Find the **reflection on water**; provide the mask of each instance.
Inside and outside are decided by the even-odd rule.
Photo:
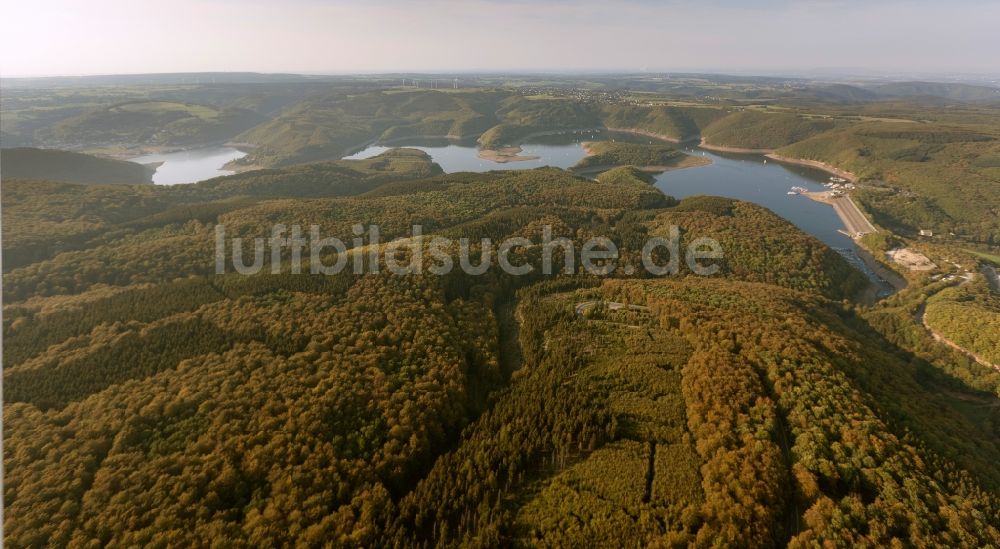
[[[687,153],[709,157],[713,164],[695,168],[669,171],[656,176],[656,186],[666,194],[679,198],[695,195],[716,195],[753,202],[769,209],[842,254],[850,263],[868,276],[878,287],[882,296],[891,292],[891,286],[879,279],[858,256],[854,242],[840,231],[844,225],[831,207],[811,200],[803,196],[786,194],[794,186],[814,191],[826,190],[822,183],[828,182],[829,174],[809,167],[781,164],[757,155],[736,155],[715,153],[697,148],[684,148]],[[580,142],[611,139],[630,142],[653,143],[658,142],[647,137],[613,132],[579,132],[556,135],[540,136],[522,145],[523,155],[539,156],[537,160],[501,163],[479,158],[475,141],[456,142],[447,140],[417,139],[394,142],[390,145],[370,145],[347,159],[370,158],[395,147],[410,147],[425,151],[448,173],[463,171],[480,172],[494,170],[528,169],[546,166],[569,168],[585,157]]]
[[[494,170],[507,170],[528,169],[549,166],[567,169],[579,162],[586,155],[579,143],[608,138],[603,132],[579,132],[556,135],[540,136],[521,145],[521,156],[534,156],[538,159],[517,161],[503,163],[479,158],[478,154],[479,150],[475,140],[450,141],[443,139],[418,138],[406,140],[395,140],[389,145],[371,145],[345,159],[363,159],[378,155],[392,148],[401,147],[415,148],[428,153],[437,164],[447,173],[460,172],[482,172]]]
[[[852,243],[850,238],[838,232],[843,226],[839,218],[830,206],[813,201],[803,196],[787,194],[792,186],[802,187],[812,191],[827,190],[822,184],[829,176],[821,171],[767,161],[759,155],[721,155],[698,149],[692,149],[691,153],[711,158],[712,164],[694,169],[677,170],[661,174],[656,177],[656,186],[666,194],[679,198],[695,195],[712,195],[730,197],[752,202],[766,207],[832,247],[850,247]]]
[[[811,200],[804,196],[787,194],[793,186],[815,191],[827,190],[822,183],[829,181],[829,174],[812,168],[769,161],[761,155],[735,155],[714,153],[696,148],[686,150],[691,154],[702,155],[711,159],[713,163],[703,167],[665,172],[656,177],[656,186],[666,194],[679,198],[695,195],[714,195],[734,198],[756,203],[769,209],[806,232],[816,237],[841,254],[854,266],[864,273],[877,285],[881,296],[891,294],[891,286],[877,276],[858,256],[856,246],[852,239],[840,232],[845,227],[831,206]]]
[[[162,162],[153,175],[153,183],[165,185],[191,183],[223,175],[229,175],[235,172],[222,169],[224,165],[233,160],[246,156],[247,153],[228,147],[213,147],[166,153],[144,155],[130,160],[142,164]]]

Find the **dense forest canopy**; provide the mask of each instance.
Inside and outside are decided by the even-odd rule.
[[[593,181],[557,169],[443,175],[424,153],[400,148],[365,161],[341,161],[246,173],[185,186],[88,186],[20,179],[3,185],[5,255],[19,260],[4,273],[5,535],[9,546],[195,544],[209,539],[229,545],[331,544],[364,546],[651,544],[805,545],[810,543],[984,545],[1000,535],[998,412],[955,405],[964,398],[997,399],[997,387],[980,378],[964,381],[935,366],[933,359],[912,359],[844,301],[861,291],[866,281],[838,254],[760,206],[728,199],[696,196],[679,202],[663,195],[631,168],[621,168]],[[553,276],[353,274],[212,274],[214,225],[245,238],[266,234],[272,223],[315,224],[347,241],[357,220],[378,224],[388,239],[421,224],[431,234],[471,239],[534,235],[543,224],[578,243],[597,235],[615,235],[623,258],[635,258],[646,239],[682,227],[682,240],[712,236],[727,250],[718,275],[706,279],[684,271],[669,280],[615,272],[604,279],[578,270]],[[517,251],[521,261],[538,265],[537,245]]]
[[[136,163],[53,149],[23,148],[0,149],[0,176],[5,180],[25,178],[74,183],[103,184],[132,184],[151,183],[153,170],[146,166]]]
[[[574,169],[583,170],[614,166],[621,166],[625,165],[651,169],[666,169],[682,165],[689,159],[699,160],[682,152],[671,146],[659,144],[644,144],[601,141],[584,144],[588,155],[574,166]]]
[[[885,227],[911,234],[927,228],[985,247],[1000,246],[997,160],[1000,129],[996,89],[979,86],[909,82],[850,85],[798,80],[694,75],[627,77],[612,78],[523,79],[512,83],[499,77],[465,76],[457,89],[428,89],[412,78],[253,79],[245,83],[215,83],[82,88],[15,86],[2,98],[4,146],[36,146],[115,154],[158,147],[230,142],[252,147],[244,165],[272,167],[338,159],[372,142],[418,137],[476,138],[484,149],[515,145],[540,134],[585,129],[618,129],[680,142],[705,141],[706,145],[741,150],[774,151],[788,158],[818,161],[855,174],[869,185],[857,193],[866,207]]]
[[[991,546],[1000,536],[1000,386],[997,290],[989,276],[997,256],[1000,117],[981,89],[917,83],[864,87],[684,75],[658,80],[640,77],[508,81],[488,76],[456,89],[415,88],[384,77],[164,83],[103,88],[15,88],[3,97],[4,143],[47,147],[29,171],[3,170],[4,543],[9,547],[334,545],[376,547],[639,546]],[[677,168],[699,158],[680,152],[703,140],[709,146],[772,151],[784,158],[821,162],[858,176],[852,196],[880,229],[858,241],[878,260],[903,247],[918,249],[940,264],[929,272],[882,264],[907,287],[875,304],[863,302],[869,281],[840,254],[762,206],[722,197],[666,197],[641,168]],[[448,174],[421,150],[400,148],[361,161],[340,158],[366,144],[414,137],[477,138],[481,148],[515,146],[548,133],[608,128],[671,143],[599,142],[576,170],[540,169]],[[276,224],[316,229],[374,260],[378,269],[311,275],[308,260],[284,249],[264,257],[258,274],[217,273],[215,240],[268,238]],[[249,171],[187,185],[156,186],[111,176],[136,165],[51,148],[99,153],[224,142],[246,145]],[[474,260],[490,257],[483,239],[527,238],[510,256],[532,271],[396,275],[387,270],[390,239],[411,237],[415,224],[428,236],[452,239],[440,252],[458,265],[463,237]],[[682,248],[709,237],[724,251],[712,276],[700,276],[685,261],[668,277],[623,268],[638,263],[646,241],[676,235]],[[576,265],[543,275],[544,230],[576,249],[599,236],[617,244],[619,264],[603,277]],[[382,244],[355,243],[358,226],[380,228]]]

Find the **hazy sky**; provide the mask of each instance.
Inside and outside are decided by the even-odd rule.
[[[697,2],[637,0],[616,1],[438,0],[294,0],[276,1],[254,0],[2,0],[0,35],[0,71],[4,76],[209,71],[305,72],[320,73],[419,71],[606,70],[716,70],[777,72],[818,68],[854,68],[895,71],[1000,73],[1000,2],[988,0],[933,1],[929,0],[769,0],[765,1],[705,0]]]

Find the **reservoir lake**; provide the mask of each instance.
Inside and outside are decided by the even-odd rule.
[[[228,162],[241,158],[247,154],[234,148],[218,146],[166,153],[158,153],[145,155],[130,159],[130,161],[145,164],[162,162],[153,175],[153,183],[161,185],[186,184],[225,175],[230,175],[235,172],[223,169]]]
[[[447,173],[460,172],[482,172],[494,170],[511,170],[530,169],[547,166],[568,169],[584,158],[585,154],[580,142],[603,139],[597,132],[582,133],[556,136],[550,136],[546,139],[541,138],[521,145],[522,156],[537,156],[539,159],[507,162],[503,163],[480,158],[475,140],[420,139],[406,140],[395,140],[390,144],[379,144],[371,145],[354,154],[343,158],[347,159],[363,159],[375,156],[393,148],[403,147],[419,149],[429,154],[438,165]]]
[[[713,163],[704,166],[668,171],[655,176],[655,185],[666,194],[678,198],[696,195],[713,195],[740,199],[764,206],[842,254],[852,265],[864,273],[877,287],[879,296],[891,294],[891,287],[877,276],[858,256],[854,242],[840,231],[845,227],[831,206],[811,200],[804,196],[786,194],[794,186],[813,191],[823,191],[830,175],[820,170],[798,165],[783,164],[758,155],[740,155],[708,151],[700,148],[678,145],[685,153],[708,157]],[[632,142],[653,143],[648,137],[608,132],[577,132],[542,137],[522,144],[522,155],[538,156],[538,160],[531,160],[500,163],[480,158],[475,141],[456,142],[443,139],[419,139],[395,141],[390,144],[372,144],[344,159],[365,159],[397,147],[407,147],[423,150],[448,173],[464,171],[479,172],[495,170],[530,169],[545,166],[570,168],[585,156],[580,142],[613,139]]]

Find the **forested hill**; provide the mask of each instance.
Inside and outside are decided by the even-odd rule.
[[[489,411],[464,433],[459,448],[437,461],[428,476],[402,499],[386,539],[405,545],[414,532],[458,544],[570,546],[843,546],[904,544],[971,547],[990,543],[1000,534],[996,483],[1000,479],[991,456],[998,456],[995,434],[952,408],[916,367],[841,306],[772,286],[720,280],[610,281],[598,286],[540,285],[521,292],[525,367]],[[598,303],[580,316],[578,303]],[[612,303],[627,303],[629,308],[610,309]]]
[[[602,141],[584,144],[588,155],[573,166],[574,170],[591,170],[606,169],[612,166],[630,166],[643,168],[663,170],[684,165],[689,162],[695,163],[701,161],[696,157],[683,153],[675,148],[667,145],[637,144]]]
[[[373,141],[418,136],[476,138],[483,149],[520,144],[536,135],[589,129],[618,129],[675,141],[703,141],[704,145],[734,151],[776,152],[784,157],[821,162],[856,174],[865,186],[856,196],[882,225],[905,235],[915,235],[920,228],[953,234],[967,241],[989,246],[1000,243],[1000,203],[994,190],[998,180],[998,109],[988,103],[935,109],[919,103],[875,102],[854,108],[789,99],[787,105],[764,101],[756,103],[654,101],[639,95],[630,102],[582,100],[567,96],[531,95],[495,90],[439,90],[393,89],[348,94],[336,93],[308,98],[236,138],[258,146],[244,161],[272,167],[339,158]]]
[[[238,106],[220,108],[209,105],[177,101],[151,101],[139,100],[115,104],[90,110],[76,116],[64,119],[39,131],[39,138],[44,141],[77,146],[90,147],[97,143],[127,147],[144,146],[192,146],[226,141],[235,135],[264,122],[267,118],[251,109]]]
[[[886,82],[861,86],[780,79],[694,75],[571,78],[525,77],[512,83],[497,75],[463,76],[458,89],[414,88],[411,78],[300,78],[289,75],[194,74],[85,79],[78,82],[119,82],[122,86],[69,92],[66,81],[51,79],[52,88],[38,87],[44,80],[12,81],[0,107],[4,117],[2,140],[8,145],[69,149],[101,153],[237,142],[252,152],[238,161],[248,166],[278,167],[340,159],[373,142],[391,143],[406,139],[443,138],[477,140],[481,147],[491,149],[522,144],[546,134],[601,129],[625,130],[647,137],[708,146],[730,152],[772,152],[786,158],[818,162],[855,174],[861,185],[852,195],[880,226],[906,237],[916,237],[923,228],[961,242],[965,246],[988,251],[1000,246],[1000,174],[1000,112],[997,88],[954,83]],[[170,85],[179,78],[189,85]]]
[[[220,214],[258,202],[268,197],[331,197],[363,193],[389,181],[426,177],[442,173],[424,152],[412,149],[398,149],[372,159],[312,164],[279,170],[261,170],[208,180],[193,185],[112,187],[107,185],[76,185],[34,180],[5,180],[2,189],[4,270],[9,270],[48,258],[60,253],[94,246],[105,241],[108,235],[132,234],[141,229],[166,226],[187,221],[217,221]]]
[[[958,406],[964,396],[996,403],[996,387],[974,391],[878,334],[848,301],[865,282],[838,254],[760,206],[727,199],[697,196],[676,202],[624,167],[595,182],[558,169],[445,175],[420,151],[394,150],[377,158],[253,172],[182,186],[90,186],[18,181],[3,184],[4,252],[21,260],[4,275],[4,542],[11,547],[108,545],[335,546],[698,545],[765,546],[827,544],[985,546],[1000,537],[999,406]],[[290,274],[292,256],[280,257],[281,274],[213,275],[215,226],[223,223],[230,238],[268,237],[274,223],[320,225],[322,234],[350,242],[354,223],[379,224],[384,242],[422,224],[425,234],[470,239],[476,259],[481,238],[539,237],[543,224],[579,245],[593,236],[611,236],[625,260],[634,261],[646,240],[680,226],[682,246],[703,235],[718,240],[726,253],[717,275],[704,278],[686,270],[666,279],[616,272],[603,278],[580,271],[541,276],[539,245],[515,248],[511,263],[534,265],[533,275],[428,275]]]
[[[54,149],[20,148],[0,149],[0,178],[6,180],[16,178],[25,178],[83,184],[139,184],[152,182],[153,169],[137,163]]]

